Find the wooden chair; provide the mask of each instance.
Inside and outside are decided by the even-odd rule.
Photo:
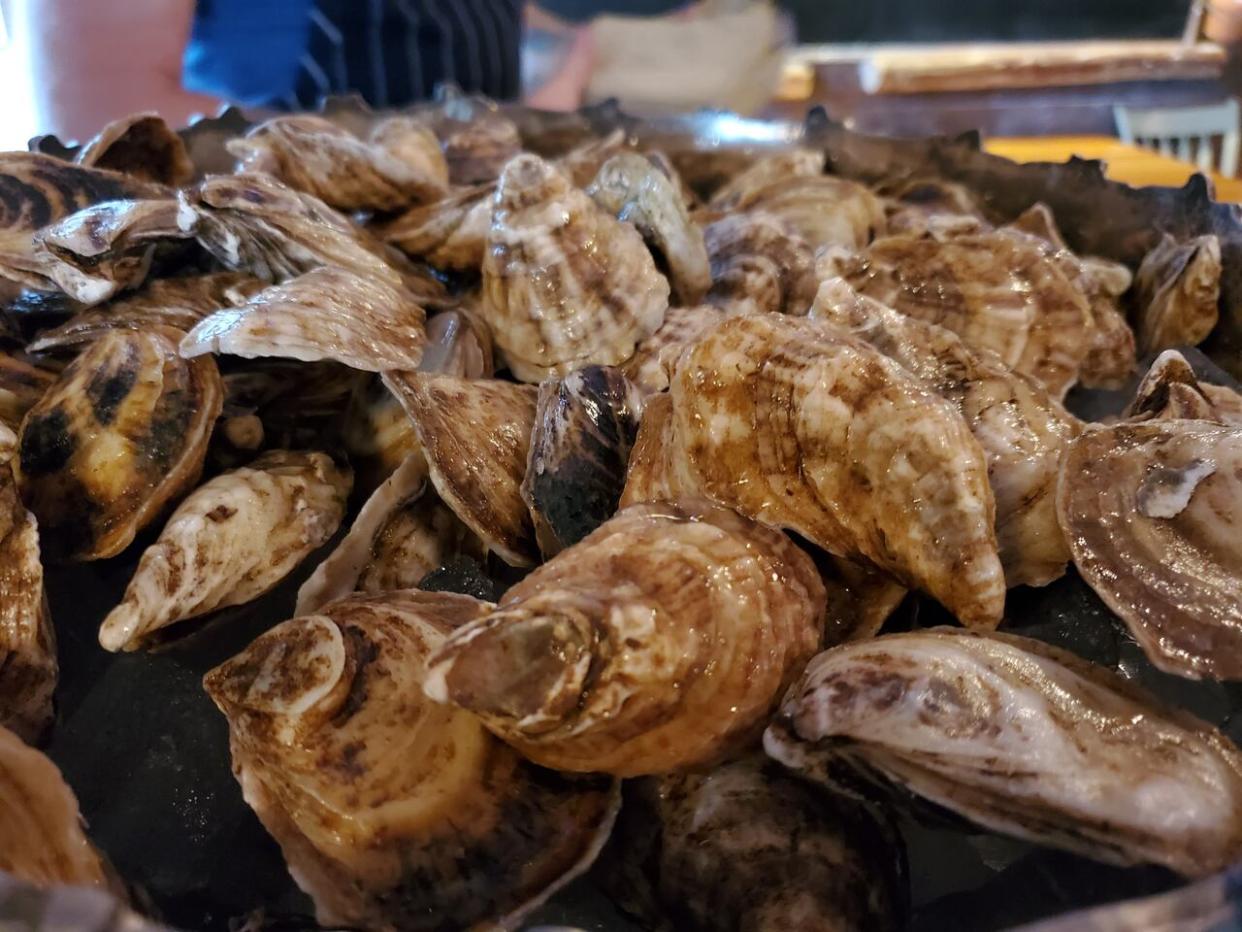
[[[1123,142],[1156,149],[1162,154],[1185,161],[1192,161],[1203,171],[1217,170],[1221,174],[1231,178],[1237,174],[1242,137],[1239,102],[1231,98],[1218,105],[1164,109],[1146,109],[1118,106],[1113,109],[1118,134]],[[1214,166],[1214,137],[1221,137],[1219,165]]]

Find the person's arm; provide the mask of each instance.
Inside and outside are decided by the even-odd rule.
[[[186,91],[181,85],[182,57],[193,20],[195,0],[125,0],[121,3],[98,0],[10,0],[21,35],[29,44],[40,130],[80,139],[88,138],[109,121],[134,112],[149,110],[157,112],[176,128],[195,113],[213,113],[220,104],[215,98]]]

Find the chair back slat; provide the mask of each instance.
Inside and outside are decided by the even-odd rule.
[[[1237,174],[1242,138],[1242,119],[1238,101],[1231,98],[1217,105],[1197,107],[1154,109],[1115,106],[1114,114],[1118,135],[1124,142],[1155,149],[1164,155],[1195,163],[1202,171],[1216,170],[1229,177]],[[1220,141],[1220,162],[1214,162],[1217,137]]]

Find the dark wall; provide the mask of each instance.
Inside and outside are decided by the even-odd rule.
[[[1190,0],[787,0],[782,4],[796,17],[800,42],[920,42],[1115,38],[1180,37]]]

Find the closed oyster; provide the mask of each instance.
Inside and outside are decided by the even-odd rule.
[[[57,381],[58,372],[41,361],[24,355],[0,352],[0,423],[13,430],[18,429],[26,412],[38,402],[49,388]]]
[[[557,769],[634,776],[712,762],[749,745],[792,678],[821,641],[825,594],[810,559],[782,534],[704,501],[640,505],[622,511],[578,544],[560,553],[507,592],[494,612],[458,630],[431,656],[425,690],[430,697],[475,712],[492,731],[532,760]]]
[[[1242,852],[1242,754],[1215,729],[1185,713],[1165,708],[1118,676],[1040,641],[1008,635],[936,628],[836,647],[816,657],[790,692],[764,739],[769,754],[799,772],[830,781],[874,773],[991,829],[1119,864],[1156,863],[1191,876],[1211,873],[1233,863]]]
[[[600,170],[604,163],[616,155],[630,148],[623,129],[615,129],[607,135],[590,139],[573,148],[555,160],[555,167],[561,173],[577,188],[586,188]]]
[[[886,208],[886,229],[893,234],[899,233],[943,237],[981,231],[990,228],[976,199],[966,186],[936,178],[910,178],[882,191],[889,199]]]
[[[670,375],[681,352],[720,319],[720,311],[710,306],[670,307],[660,328],[636,345],[634,354],[621,368],[628,378],[645,393],[663,392],[668,388]]]
[[[1007,366],[1036,378],[1058,400],[1073,384],[1089,347],[1090,307],[1084,296],[1045,253],[1045,246],[1028,235],[1003,230],[942,239],[895,236],[878,240],[863,255],[839,260],[840,273],[855,289],[909,316],[940,325],[954,331],[972,347],[994,351]]]
[[[796,148],[763,157],[756,160],[747,168],[735,175],[713,193],[709,203],[709,209],[722,212],[733,210],[743,204],[753,201],[756,193],[773,183],[793,177],[812,177],[822,175],[825,167],[825,153],[821,150]]]
[[[180,350],[186,359],[211,353],[246,357],[277,356],[307,361],[331,360],[366,372],[417,368],[426,344],[425,311],[405,288],[337,268],[321,267],[255,294],[241,307],[218,310],[198,323],[182,340]]]
[[[778,218],[768,214],[754,212],[728,215],[705,228],[705,241],[710,259],[711,285],[707,298],[710,303],[730,313],[767,312],[804,315],[810,307],[818,283],[813,250],[799,236],[792,234]]]
[[[800,237],[814,250],[838,247],[850,250],[862,249],[885,230],[885,217],[882,201],[869,189],[860,184],[842,178],[822,175],[783,177],[757,189],[737,202],[736,210],[767,212],[779,218],[791,232]]]
[[[642,394],[619,370],[589,365],[561,379],[552,379],[540,384],[527,468],[520,492],[531,513],[540,550],[545,559],[580,541],[615,513],[625,482],[628,457],[636,436],[642,408]]]
[[[1144,258],[1135,278],[1139,351],[1146,354],[1176,346],[1200,344],[1211,333],[1219,319],[1221,253],[1219,239],[1213,235],[1202,236],[1180,243],[1166,232],[1158,244]]]
[[[838,557],[866,559],[904,583],[930,593],[969,626],[994,627],[1002,616],[1005,587],[994,531],[995,509],[984,453],[957,409],[876,349],[834,327],[780,315],[727,317],[684,353],[672,382],[669,408],[647,405],[621,504],[679,495],[701,494],[764,523],[793,530]]]
[[[0,463],[0,726],[10,729],[27,741],[35,742],[51,723],[53,715],[53,696],[58,670],[55,638],[46,602],[37,524],[34,517],[22,505],[10,465]]]
[[[428,463],[430,478],[441,498],[466,525],[484,541],[487,547],[512,566],[530,566],[538,555],[530,514],[519,492],[526,469],[537,394],[535,387],[492,380],[472,380],[415,373],[392,372],[384,374],[384,383],[398,399],[413,423],[416,435]]]
[[[499,182],[483,266],[483,286],[487,320],[513,374],[524,381],[535,381],[591,363],[615,365],[631,357],[636,343],[659,328],[668,306],[669,287],[635,229],[605,213],[552,166],[533,155],[521,155],[507,164]]]
[[[1192,678],[1242,679],[1242,548],[1238,544],[1242,526],[1242,429],[1200,420],[1158,420],[1086,429],[1067,450],[1058,484],[1058,513],[1079,572],[1106,604],[1121,617],[1149,658],[1160,669]]]
[[[446,121],[436,129],[442,141],[442,150],[448,165],[451,184],[456,185],[474,185],[495,182],[505,164],[522,151],[522,141],[518,128],[510,119],[498,113],[490,112],[463,123]]]
[[[324,604],[358,591],[375,593],[413,588],[431,571],[461,555],[483,558],[483,545],[429,487],[427,464],[419,452],[408,456],[365,502],[348,533],[300,588],[295,613],[300,616],[314,613]]]
[[[209,357],[186,362],[176,352],[181,333],[161,327],[143,331],[110,331],[88,346],[26,415],[21,427],[17,474],[23,497],[38,519],[45,554],[54,559],[94,560],[113,556],[125,549],[139,530],[195,484],[200,474],[212,427],[222,408],[222,383],[214,362]]]
[[[810,316],[836,325],[869,343],[956,406],[987,457],[989,481],[996,501],[996,531],[999,554],[1008,586],[1046,584],[1062,575],[1071,555],[1058,524],[1055,503],[1058,466],[1063,448],[1078,432],[1078,422],[1030,378],[1008,369],[991,353],[971,350],[958,336],[945,328],[900,314],[855,292],[839,278],[823,283]]]
[[[107,886],[108,876],[105,864],[84,833],[77,800],[54,763],[43,754],[25,744],[9,730],[0,726],[0,870],[39,887],[65,886]]]
[[[693,305],[701,302],[712,282],[702,228],[692,222],[675,186],[649,160],[637,152],[625,151],[613,156],[602,165],[586,191],[599,206],[619,219],[635,226],[666,269],[674,297],[681,305]]]
[[[467,303],[455,310],[444,311],[431,318],[426,325],[428,344],[419,367],[420,371],[454,376],[467,379],[490,378],[494,375],[495,367],[491,332],[473,307]]]
[[[374,228],[374,232],[382,239],[412,256],[420,257],[437,268],[468,271],[481,269],[493,209],[494,185],[481,185],[463,189],[427,204],[414,207],[397,217]]]
[[[81,165],[117,171],[138,179],[176,187],[189,183],[195,174],[195,167],[184,142],[157,113],[145,112],[114,120],[106,126],[77,153],[76,162]]]
[[[1177,350],[1166,350],[1158,356],[1140,383],[1124,415],[1131,420],[1178,419],[1203,419],[1242,428],[1242,395],[1230,388],[1199,381],[1188,361]]]
[[[243,273],[221,272],[178,278],[156,279],[148,282],[139,290],[100,306],[81,311],[59,326],[42,332],[27,347],[32,353],[52,350],[76,349],[112,329],[144,330],[162,325],[187,332],[204,317],[221,307],[241,303],[264,286],[261,281]]]
[[[267,593],[336,532],[344,514],[352,477],[324,454],[277,451],[262,455],[248,466],[218,475],[188,496],[171,515],[158,540],[144,551],[121,603],[108,614],[99,631],[99,643],[109,651],[137,649],[142,641],[161,628],[229,606],[245,604]]]
[[[226,149],[239,160],[238,171],[269,173],[294,189],[308,193],[339,210],[395,211],[440,197],[448,188],[448,167],[435,134],[409,117],[392,117],[376,125],[368,140],[360,139],[348,130],[319,116],[301,114],[276,117],[254,127],[244,137],[227,141]]]
[[[453,629],[487,610],[488,605],[462,595],[403,592],[342,600],[323,607],[320,613],[280,624],[203,679],[205,688],[229,721],[233,766],[246,800],[281,846],[294,879],[314,899],[319,924],[385,930],[515,928],[523,915],[591,864],[611,829],[617,803],[616,787],[606,777],[567,777],[531,765],[485,731],[472,716],[431,702],[422,696],[426,658]]]
[[[907,895],[903,846],[896,831],[849,797],[819,790],[782,772],[776,764],[751,757],[701,773],[675,774],[633,782],[626,787],[624,807],[609,850],[623,866],[609,878],[609,889],[624,907],[649,898],[668,921],[654,924],[659,928],[713,932],[780,932],[839,932],[844,929],[893,930],[904,928]]]

